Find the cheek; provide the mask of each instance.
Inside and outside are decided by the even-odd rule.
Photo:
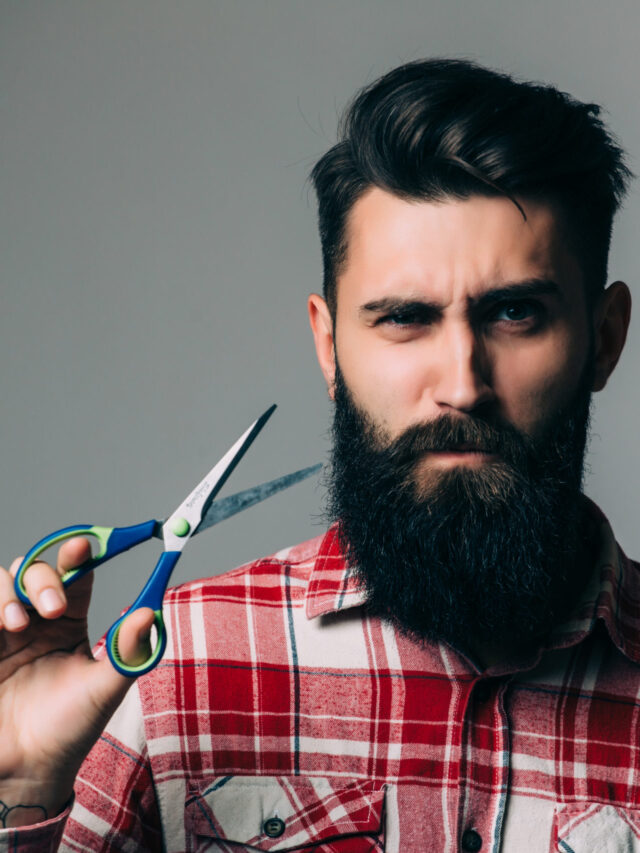
[[[379,422],[393,429],[397,425],[406,424],[422,397],[424,386],[424,374],[418,354],[409,352],[410,347],[382,346],[370,347],[364,340],[359,347],[357,340],[344,347],[336,338],[338,360],[343,377],[356,402]]]
[[[561,341],[554,346],[549,346],[516,355],[500,363],[500,368],[496,367],[494,374],[494,389],[504,418],[526,432],[532,433],[563,407],[576,391],[585,366],[586,353],[574,351]]]

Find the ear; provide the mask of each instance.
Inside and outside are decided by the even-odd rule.
[[[619,359],[625,343],[631,312],[631,294],[626,284],[618,281],[608,287],[601,296],[597,307],[594,312],[595,328],[595,370],[593,391],[599,391],[604,388]]]
[[[335,356],[333,322],[331,313],[325,300],[317,294],[310,294],[308,301],[308,307],[309,319],[314,339],[317,357],[318,361],[326,382],[330,398],[334,399],[335,365]]]

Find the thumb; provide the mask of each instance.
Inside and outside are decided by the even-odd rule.
[[[155,615],[152,609],[146,607],[134,610],[124,619],[118,631],[117,640],[118,653],[123,662],[129,666],[136,666],[145,662],[151,655],[151,645],[150,632],[153,624]]]
[[[117,637],[118,655],[127,666],[138,666],[150,658],[152,650],[150,635],[155,616],[154,611],[149,608],[141,608],[133,611],[121,622]],[[135,682],[135,677],[121,674],[114,667],[106,654],[94,663],[98,664],[93,669],[95,681],[94,686],[98,693],[98,701],[109,716],[121,701],[129,688]]]

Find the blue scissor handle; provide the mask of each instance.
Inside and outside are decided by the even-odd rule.
[[[14,583],[16,594],[26,605],[31,605],[24,583],[24,576],[27,570],[45,550],[59,543],[77,536],[91,536],[98,540],[100,547],[98,553],[79,566],[66,572],[62,577],[63,585],[67,586],[109,559],[151,538],[156,530],[158,522],[151,520],[141,524],[120,528],[110,528],[84,524],[77,524],[57,530],[40,540],[27,552],[18,570]]]
[[[114,668],[123,675],[137,676],[149,671],[156,666],[165,651],[167,638],[162,613],[162,601],[172,572],[181,554],[179,551],[168,551],[162,553],[152,574],[134,603],[109,629],[106,639],[107,653]],[[85,524],[72,525],[53,532],[39,541],[27,552],[18,570],[14,583],[16,594],[26,605],[31,605],[24,583],[24,574],[45,550],[75,536],[91,536],[97,539],[100,545],[98,553],[79,566],[65,573],[61,578],[65,587],[71,584],[88,572],[117,555],[151,538],[158,528],[158,521],[151,520],[141,524],[119,528],[108,528]],[[146,606],[154,611],[154,622],[157,633],[157,642],[149,657],[137,666],[128,666],[119,655],[117,644],[118,633],[122,622],[129,612]]]
[[[112,625],[107,634],[106,641],[107,652],[114,668],[123,675],[134,677],[144,674],[154,668],[163,656],[166,647],[167,635],[162,613],[162,601],[172,572],[181,555],[180,551],[167,551],[162,553],[154,570],[138,597],[128,610]],[[139,664],[135,665],[128,665],[122,659],[118,651],[117,642],[119,631],[123,620],[133,611],[147,606],[154,611],[154,623],[157,633],[156,644],[148,658]]]

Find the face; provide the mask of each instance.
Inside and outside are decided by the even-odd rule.
[[[620,353],[628,320],[628,291],[621,283],[608,290],[593,313],[587,310],[580,265],[567,246],[559,216],[549,204],[523,201],[527,221],[509,199],[476,197],[461,201],[430,202],[405,200],[373,187],[355,203],[347,223],[347,256],[338,280],[335,325],[322,298],[312,295],[309,308],[319,360],[331,393],[334,384],[337,355],[344,380],[354,402],[391,441],[412,425],[433,421],[446,414],[454,417],[481,416],[486,422],[511,426],[534,439],[578,388],[590,351],[595,357],[594,390],[602,388]],[[427,452],[422,462],[422,475],[460,465],[479,467],[492,463],[491,455],[463,445],[452,450]]]
[[[465,650],[527,648],[538,642],[567,611],[585,580],[587,529],[580,510],[581,473],[591,391],[603,387],[621,352],[629,317],[627,286],[617,282],[603,294],[595,308],[587,309],[580,266],[563,238],[562,222],[550,205],[522,202],[527,221],[511,201],[499,198],[434,203],[403,200],[373,188],[355,204],[348,222],[346,259],[338,281],[335,319],[320,296],[310,296],[309,309],[319,360],[335,404],[330,513],[340,521],[339,530],[347,558],[366,590],[369,609],[416,636],[443,639]]]

